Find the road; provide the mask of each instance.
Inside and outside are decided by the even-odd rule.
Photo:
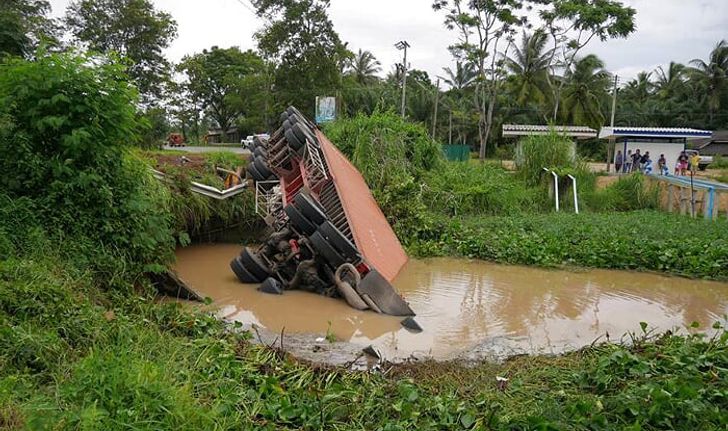
[[[250,151],[246,149],[241,146],[237,147],[211,146],[197,146],[175,147],[171,147],[166,145],[162,148],[165,150],[180,151],[197,154],[202,153],[225,151],[245,155],[250,154]]]

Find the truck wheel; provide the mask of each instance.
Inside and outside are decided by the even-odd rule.
[[[250,164],[249,163],[247,170],[253,180],[257,182],[266,180],[266,177],[262,175],[262,174],[256,167],[254,163]]]
[[[286,112],[284,111],[280,116],[280,122],[282,123],[286,120],[287,120],[289,116],[288,112]]]
[[[304,124],[299,123],[292,125],[292,130],[300,142],[305,143],[307,139],[313,143],[316,143],[316,140],[312,132],[309,127]]]
[[[309,196],[300,192],[294,199],[295,203],[300,212],[316,225],[320,225],[326,221],[327,217],[318,203]]]
[[[297,151],[305,147],[304,146],[303,143],[299,140],[298,139],[292,129],[287,129],[285,132],[285,136],[287,144],[295,151]]]
[[[259,173],[263,175],[266,179],[270,177],[273,173],[270,169],[265,161],[262,157],[256,157],[254,163],[255,168],[257,169]]]
[[[346,236],[337,229],[329,220],[320,225],[319,232],[349,261],[355,261],[359,260],[359,253],[357,249]]]
[[[346,263],[345,259],[335,249],[318,231],[309,237],[309,238],[313,247],[334,269]]]
[[[241,261],[244,266],[249,273],[253,275],[257,278],[263,280],[269,277],[270,272],[267,267],[256,253],[251,250],[247,247],[245,247],[240,254]]]
[[[267,152],[263,147],[259,146],[254,149],[253,154],[256,157],[261,157],[267,160],[268,154]]]
[[[288,205],[284,210],[287,215],[288,215],[291,225],[306,235],[310,235],[316,232],[316,226],[312,222],[302,215],[300,211],[292,205]]]
[[[258,279],[245,268],[240,257],[236,257],[235,259],[231,261],[230,266],[232,270],[235,274],[241,283],[247,284],[251,284],[260,283],[261,279]]]

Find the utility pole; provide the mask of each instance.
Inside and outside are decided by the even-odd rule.
[[[448,144],[451,145],[452,145],[452,108],[450,108],[449,119],[449,135]]]
[[[610,126],[613,130],[615,122],[616,107],[618,87],[618,77],[615,73],[614,79],[613,96],[612,100],[611,117]],[[611,168],[612,157],[612,153],[614,149],[615,145],[615,139],[613,136],[613,131],[612,132],[612,137],[610,138],[607,150],[607,173],[609,173]],[[627,156],[623,153],[623,157]]]
[[[395,46],[398,50],[404,50],[403,69],[402,90],[401,111],[401,115],[404,119],[406,115],[406,88],[408,67],[407,62],[407,49],[411,46],[405,41],[401,41],[395,44]]]
[[[432,139],[435,140],[436,136],[436,131],[438,116],[439,94],[440,93],[439,88],[440,80],[439,78],[437,79],[435,99],[434,114],[432,130]]]

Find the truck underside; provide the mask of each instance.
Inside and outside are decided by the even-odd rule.
[[[407,256],[360,173],[317,127],[292,106],[280,116],[281,126],[268,140],[255,138],[247,173],[256,186],[256,209],[273,231],[263,245],[255,250],[246,247],[231,263],[231,268],[242,283],[261,283],[259,289],[265,292],[280,294],[286,290],[299,289],[346,300],[352,307],[397,316],[414,316],[413,311],[391,284],[407,261]]]

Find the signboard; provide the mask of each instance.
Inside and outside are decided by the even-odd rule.
[[[336,120],[336,97],[316,97],[316,107],[315,120],[317,124],[320,124]]]

